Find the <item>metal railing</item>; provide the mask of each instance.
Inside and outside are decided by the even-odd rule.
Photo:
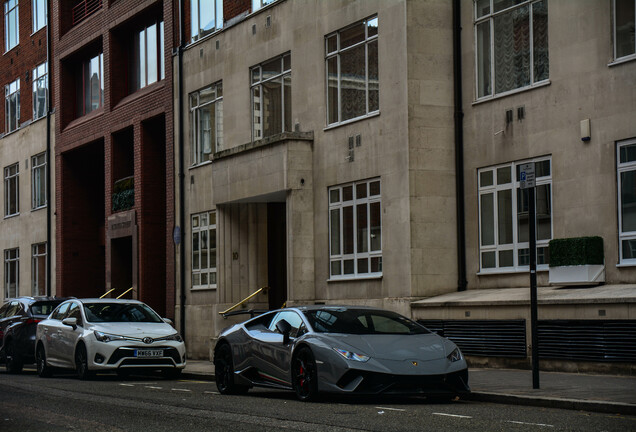
[[[102,0],[82,0],[75,5],[72,10],[72,24],[73,26],[84,20],[86,18],[94,13],[102,7]]]
[[[224,311],[220,312],[219,313],[219,314],[225,316],[223,317],[227,317],[230,312],[244,304],[249,300],[262,292],[266,294],[269,289],[269,287],[265,286],[266,287],[262,287],[247,297],[231,307]]]

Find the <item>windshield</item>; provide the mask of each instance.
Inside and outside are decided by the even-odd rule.
[[[163,321],[151,308],[144,304],[128,303],[92,303],[84,304],[84,309],[87,321],[92,322],[148,322],[157,323]]]
[[[421,334],[430,333],[428,330],[419,324],[405,317],[391,311],[367,309],[326,308],[318,310],[310,310],[303,312],[316,332],[327,333],[360,334]]]

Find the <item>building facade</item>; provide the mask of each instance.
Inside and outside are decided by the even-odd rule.
[[[0,197],[2,216],[0,220],[0,248],[3,262],[0,268],[0,278],[2,285],[2,298],[37,295],[50,295],[55,293],[55,281],[52,276],[55,270],[55,260],[51,259],[56,250],[54,218],[55,198],[50,189],[55,180],[50,155],[54,147],[53,129],[55,125],[55,118],[50,107],[51,96],[49,83],[54,71],[49,62],[48,7],[46,0],[2,1],[2,20],[0,24],[0,36],[2,43],[0,61],[0,86],[3,92],[3,102],[0,107],[0,158],[3,180],[2,193]]]
[[[59,73],[55,82],[57,115],[55,156],[57,212],[57,279],[58,293],[65,296],[96,297],[104,294],[137,298],[149,304],[159,313],[171,316],[174,304],[173,192],[172,72],[171,59],[173,40],[173,1],[86,0],[54,3],[52,8],[53,36],[56,45],[54,64]]]

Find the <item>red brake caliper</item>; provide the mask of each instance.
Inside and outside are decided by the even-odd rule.
[[[301,362],[299,371],[300,377],[300,386],[303,387],[304,387],[305,380],[304,375],[304,370],[303,365]]]

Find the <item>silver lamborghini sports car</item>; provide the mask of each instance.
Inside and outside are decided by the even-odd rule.
[[[469,391],[467,364],[458,347],[452,342],[431,332],[416,322],[391,311],[363,307],[315,305],[284,309],[268,312],[224,330],[220,335],[214,351],[215,378],[218,389],[223,395],[245,393],[250,387],[258,386],[293,390],[301,401],[315,400],[319,393],[362,394],[424,394],[430,396],[450,398]]]

